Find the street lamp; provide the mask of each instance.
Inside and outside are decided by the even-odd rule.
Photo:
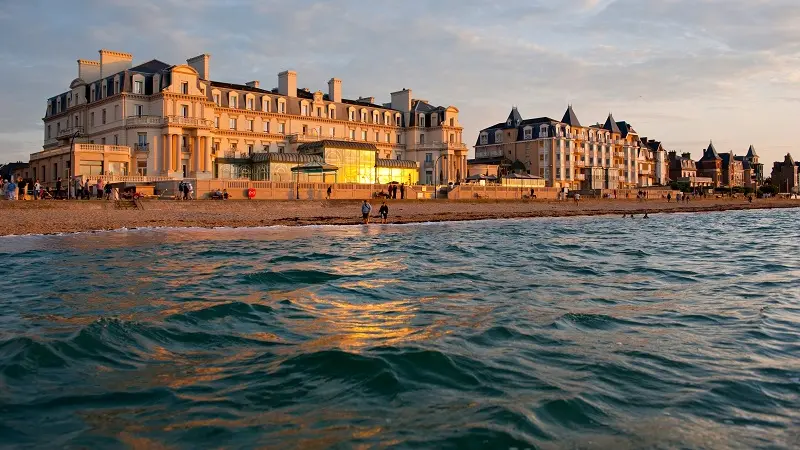
[[[75,165],[74,150],[74,141],[81,133],[81,127],[76,127],[76,131],[70,136],[70,156],[69,173],[69,177],[67,185],[67,198],[70,199],[70,187],[73,187],[75,172],[72,167]],[[75,189],[75,194],[77,194],[77,189]]]
[[[438,157],[434,163],[434,197],[436,200],[438,193],[438,185],[436,182],[436,174],[437,176],[436,170],[439,160],[443,158],[447,160],[447,154],[443,154]],[[441,182],[441,179],[439,179],[439,182]]]

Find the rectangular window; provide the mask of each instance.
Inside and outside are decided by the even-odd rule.
[[[356,134],[355,130],[350,130],[350,138],[351,140],[355,140],[356,136]]]
[[[95,118],[94,112],[91,112],[90,115],[90,126],[94,126],[95,122],[94,118]]]
[[[115,134],[114,137],[113,142],[115,143],[112,145],[119,145],[118,140],[118,135]]]
[[[279,113],[284,114],[285,112],[285,102],[280,102],[278,103],[279,109]]]
[[[304,105],[306,104],[302,105],[302,110],[301,115],[306,116],[308,116],[308,105]]]
[[[49,139],[50,139],[51,135],[51,125],[48,125],[47,128],[46,138]]]
[[[237,100],[238,100],[236,96],[234,95],[233,94],[230,98],[230,103],[229,107],[232,108],[237,108],[237,104],[238,104]]]
[[[302,134],[305,135],[308,133],[308,129],[307,125],[303,125],[302,128]]]
[[[425,158],[425,162],[433,162],[433,154],[431,153],[426,153]]]
[[[219,129],[220,127],[220,118],[218,117],[216,117],[214,118],[215,128]]]
[[[218,107],[220,104],[220,95],[218,94],[213,94],[213,101]]]
[[[335,129],[334,127],[331,127],[329,131],[329,136],[334,137],[336,136]]]
[[[279,123],[278,126],[278,133],[283,134],[285,134],[285,124],[283,123]]]
[[[104,137],[102,138],[101,139],[101,145],[106,145],[106,138]]]
[[[391,141],[391,136],[389,132],[385,133],[385,141],[386,143],[390,143]]]
[[[142,94],[143,92],[143,82],[141,81],[135,81],[134,84],[134,91],[132,91],[136,94]]]
[[[380,141],[379,132],[375,132],[374,135],[375,133],[375,142],[379,142]]]
[[[362,129],[361,136],[361,140],[366,141],[367,139],[367,131],[363,130]]]
[[[143,114],[143,105],[135,105],[135,113],[137,117],[141,117]]]
[[[236,128],[236,120],[235,118],[231,118],[229,121],[229,128],[233,130],[237,129]]]
[[[349,112],[349,119],[350,121],[354,121],[355,119],[355,111],[351,110]]]
[[[140,147],[146,147],[147,145],[147,133],[138,133],[137,138],[137,142]]]
[[[401,135],[398,133],[396,136],[396,142],[397,144],[401,144]]]
[[[101,120],[102,124],[106,124],[106,109],[102,109],[102,116]]]
[[[115,120],[119,119],[119,107],[120,106],[116,105],[114,107],[114,120]]]
[[[248,144],[247,147],[248,156],[252,155],[253,151],[253,144]]]
[[[248,120],[247,123],[247,130],[250,131],[254,131],[254,121],[252,120]]]
[[[181,108],[181,113],[182,117],[189,117],[189,106],[187,105],[182,105]]]
[[[185,95],[188,95],[189,91],[189,83],[187,82],[182,82],[181,85],[181,93]]]
[[[264,121],[266,122],[263,122],[263,130],[265,133],[269,133],[270,131],[270,124],[268,121]]]
[[[317,115],[317,117],[322,117],[322,109],[321,107],[317,107],[316,109]]]
[[[254,108],[254,99],[250,98],[248,98],[247,101],[247,109],[249,110],[253,110]]]
[[[143,176],[147,176],[147,161],[145,160],[140,160],[138,161],[137,162],[137,175]]]

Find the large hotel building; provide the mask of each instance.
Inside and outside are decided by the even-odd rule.
[[[301,145],[325,140],[330,146],[375,150],[370,162],[375,168],[410,167],[417,169],[405,179],[337,179],[341,182],[364,183],[393,181],[411,183],[457,182],[467,175],[467,148],[463,143],[457,108],[430,105],[426,100],[414,99],[409,89],[392,92],[389,103],[377,103],[374,97],[363,97],[353,100],[342,98],[342,80],[334,78],[329,81],[327,92],[298,88],[297,74],[291,70],[278,73],[278,88],[264,89],[257,80],[241,84],[212,81],[209,69],[210,56],[206,54],[189,59],[186,64],[172,65],[156,60],[133,66],[131,54],[100,49],[99,60],[78,60],[78,76],[71,83],[68,91],[47,99],[43,151],[31,154],[32,177],[47,183],[76,174],[90,179],[100,176],[146,180],[190,178],[232,178],[269,179],[270,171],[252,171],[252,160],[264,161],[269,155],[296,154]]]
[[[604,124],[585,126],[581,124],[570,105],[560,121],[545,117],[524,120],[515,106],[505,121],[480,131],[475,147],[475,159],[469,161],[470,175],[487,175],[494,176],[513,173],[542,177],[548,187],[568,188],[572,190],[589,189],[625,189],[667,184],[668,170],[666,153],[660,142],[640,137],[631,125],[625,122],[617,122],[610,113]]]

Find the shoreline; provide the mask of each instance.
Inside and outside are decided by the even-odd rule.
[[[337,226],[360,225],[360,201],[344,200],[322,201],[177,201],[154,200],[144,202],[144,210],[115,209],[113,202],[97,201],[0,201],[0,212],[6,220],[0,221],[0,236],[39,236],[59,234],[124,230],[169,228],[173,229],[188,228],[260,228],[274,226]],[[744,199],[698,199],[686,204],[669,203],[661,199],[644,201],[603,199],[582,200],[579,205],[565,201],[535,200],[528,201],[500,200],[449,201],[445,200],[401,200],[389,201],[390,215],[388,224],[434,223],[510,219],[611,216],[678,213],[696,213],[738,210],[800,208],[800,201],[784,199],[758,199],[751,204]],[[372,201],[374,214],[381,201]],[[369,224],[380,224],[379,220],[373,216]]]

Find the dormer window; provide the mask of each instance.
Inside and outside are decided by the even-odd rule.
[[[379,117],[379,113],[376,111],[374,111],[373,114],[373,123],[375,124],[379,124],[380,122]]]
[[[366,122],[367,120],[367,114],[366,110],[361,110],[360,118],[361,122]]]
[[[134,81],[133,92],[135,94],[142,94],[143,92],[143,81]]]
[[[502,143],[502,131],[498,130],[495,133],[495,143]]]
[[[532,127],[525,127],[524,130],[524,139],[527,140],[531,140],[533,136],[532,133]]]
[[[181,85],[181,94],[188,95],[189,91],[189,83],[187,82],[182,82]]]
[[[425,116],[424,114],[420,114],[419,117],[419,122],[418,126],[421,127],[425,127]]]
[[[401,126],[401,116],[400,114],[396,114],[395,119],[395,125],[397,126]]]
[[[355,109],[351,108],[348,111],[348,117],[349,121],[355,121]]]
[[[263,97],[262,98],[262,110],[265,112],[269,112],[270,110],[270,105],[271,101],[269,97],[265,96]]]
[[[480,143],[481,145],[485,145],[488,144],[488,134],[486,133],[481,133],[480,138]]]

